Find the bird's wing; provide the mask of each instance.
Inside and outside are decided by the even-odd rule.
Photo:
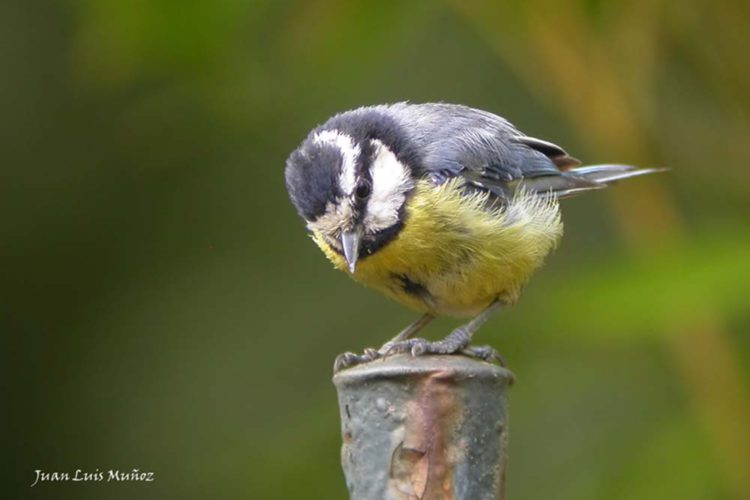
[[[420,176],[436,176],[446,178],[460,176],[473,186],[490,192],[503,199],[509,199],[516,190],[522,187],[529,191],[552,193],[559,197],[564,197],[583,191],[602,188],[604,184],[576,175],[574,167],[580,165],[579,161],[567,154],[564,149],[550,142],[526,136],[507,121],[496,115],[464,106],[448,104],[421,104],[413,105],[403,103],[389,106],[389,111],[402,125],[422,152]]]

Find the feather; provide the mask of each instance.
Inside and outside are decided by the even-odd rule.
[[[668,168],[647,168],[641,169],[630,165],[612,164],[603,164],[601,165],[595,165],[576,168],[565,173],[564,176],[573,176],[600,183],[608,184],[623,179],[653,173],[661,172],[669,170]]]
[[[540,152],[549,158],[557,167],[563,171],[581,165],[581,161],[571,156],[561,147],[553,143],[543,140],[527,136],[517,136],[515,140],[535,150]]]
[[[610,184],[622,179],[663,171],[668,169],[657,168],[640,169],[636,167],[627,165],[608,164],[604,165],[595,165],[575,168],[556,176],[537,177],[523,180],[518,184],[529,190],[539,193],[550,192],[559,199],[567,198],[586,192],[605,188]]]

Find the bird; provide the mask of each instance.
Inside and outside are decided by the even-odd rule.
[[[599,190],[618,180],[658,172],[662,168],[641,168],[620,164],[585,165],[554,143],[525,135],[505,119],[493,113],[458,104],[399,102],[361,107],[339,113],[313,129],[285,162],[285,183],[291,201],[315,243],[335,267],[361,283],[423,314],[377,350],[368,347],[362,354],[347,352],[336,357],[334,371],[397,353],[408,353],[414,356],[433,354],[462,354],[504,364],[502,357],[490,346],[471,346],[472,337],[496,310],[516,304],[525,284],[561,239],[563,230],[559,201],[583,193]],[[469,321],[436,342],[414,336],[437,316],[468,317]]]

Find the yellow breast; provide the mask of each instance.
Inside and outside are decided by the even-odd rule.
[[[497,298],[512,303],[518,298],[521,288],[533,271],[537,269],[562,236],[562,226],[557,201],[520,191],[504,209],[488,209],[487,194],[467,195],[457,179],[437,186],[425,181],[419,181],[406,207],[406,220],[403,228],[394,240],[372,255],[361,259],[352,278],[415,309],[433,314],[462,316],[476,314]],[[348,273],[345,259],[332,249],[319,233],[312,237],[338,269]]]

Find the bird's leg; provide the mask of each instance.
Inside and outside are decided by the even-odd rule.
[[[424,315],[409,325],[398,334],[382,346],[378,351],[381,355],[390,351],[391,346],[403,341],[411,338],[422,329],[426,326],[435,318],[431,313],[425,313]]]
[[[366,348],[361,356],[351,352],[347,352],[337,356],[334,365],[334,373],[339,371],[344,368],[358,364],[368,362],[381,357],[390,351],[392,345],[402,342],[409,339],[433,320],[435,318],[430,313],[426,313],[418,319],[410,324],[379,349]]]
[[[475,347],[469,346],[472,336],[502,304],[498,299],[476,316],[468,323],[456,329],[445,338],[439,341],[431,342],[420,338],[403,340],[396,342],[389,342],[390,346],[386,354],[401,352],[409,352],[414,356],[426,354],[454,354],[460,352],[467,355],[485,360],[497,359],[503,365],[503,359],[491,348],[487,346],[481,347]]]

